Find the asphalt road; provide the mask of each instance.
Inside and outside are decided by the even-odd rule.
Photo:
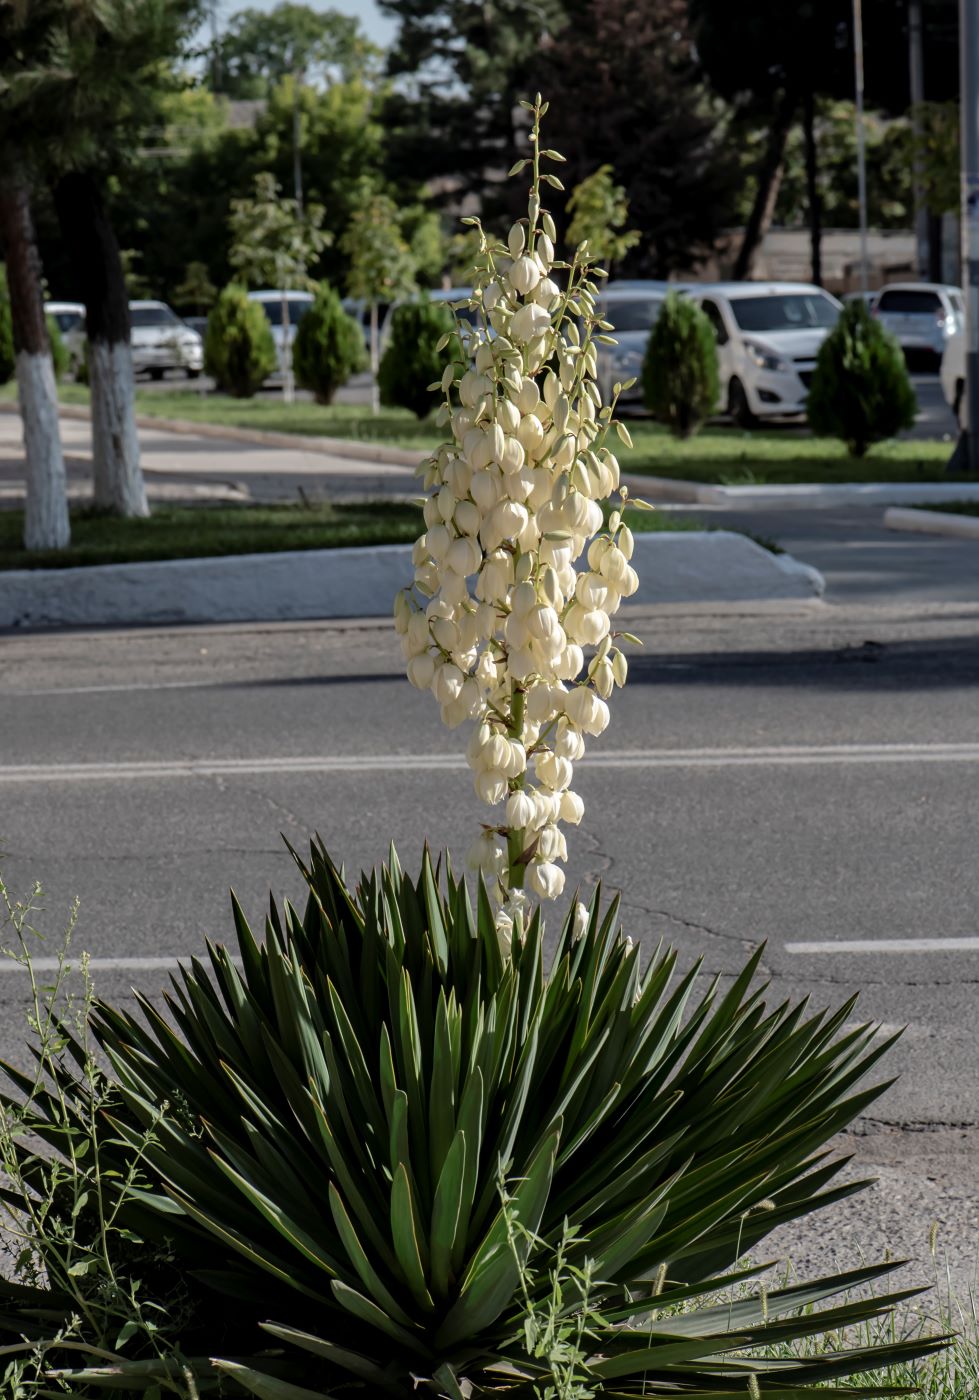
[[[779,1242],[804,1269],[893,1249],[925,1258],[929,1225],[938,1219],[957,1282],[971,1276],[979,1227],[974,1185],[979,1158],[979,958],[975,837],[979,767],[979,607],[947,602],[940,607],[800,609],[792,613],[642,613],[632,620],[648,644],[614,710],[613,726],[579,770],[587,817],[569,841],[572,879],[622,890],[628,930],[648,947],[664,936],[711,972],[729,975],[760,940],[774,996],[811,994],[832,1006],[859,992],[859,1016],[909,1028],[885,1068],[902,1076],[841,1145],[883,1181],[874,1193]],[[392,838],[406,861],[416,860],[423,838],[462,855],[482,814],[458,759],[464,739],[442,731],[433,702],[408,688],[388,625],[323,624],[6,638],[0,645],[0,839],[7,882],[15,892],[37,877],[47,891],[43,926],[52,938],[73,894],[82,899],[76,945],[92,952],[97,985],[111,999],[126,999],[130,985],[159,987],[167,959],[199,950],[203,935],[230,936],[227,889],[233,886],[259,921],[270,887],[277,897],[300,892],[279,833],[300,845],[316,830],[351,872],[382,858]],[[16,974],[0,972],[0,1055],[22,1058]]]

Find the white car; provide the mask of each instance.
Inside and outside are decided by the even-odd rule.
[[[758,419],[804,415],[817,352],[839,317],[841,304],[817,285],[775,282],[731,282],[692,287],[689,293],[710,319],[717,339],[720,392],[719,404],[740,426],[749,427]]]
[[[602,319],[611,323],[615,329],[610,333],[618,343],[613,346],[597,345],[597,376],[603,402],[610,403],[614,385],[635,378],[637,383],[620,395],[620,404],[641,403],[643,398],[641,375],[647,344],[668,290],[681,289],[680,285],[656,281],[610,282],[602,291],[598,301],[597,309]]]
[[[85,325],[85,308],[82,303],[66,301],[53,301],[45,303],[44,309],[45,316],[53,319],[57,326],[69,357],[69,375],[74,378],[84,362],[86,334]]]
[[[940,370],[941,383],[945,400],[955,415],[960,427],[964,427],[965,355],[965,332],[963,326],[957,326],[946,339]]]
[[[270,324],[279,366],[278,371],[270,377],[270,382],[279,382],[285,378],[285,352],[290,354],[298,326],[306,312],[312,307],[314,298],[309,291],[264,289],[248,293],[248,299],[261,305]],[[283,329],[283,303],[287,308],[288,325]]]
[[[181,370],[190,378],[199,377],[203,366],[203,344],[201,336],[184,323],[168,305],[162,301],[138,300],[129,303],[133,365],[135,374],[146,372],[152,379],[161,380],[168,369]]]
[[[923,283],[890,283],[879,292],[872,313],[897,339],[909,363],[917,359],[932,367],[942,359],[949,338],[964,325],[965,310],[962,289],[951,285]]]

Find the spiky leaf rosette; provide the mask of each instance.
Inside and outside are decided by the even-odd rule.
[[[144,1143],[144,1124],[155,1124],[145,1169],[157,1182],[130,1205],[144,1239],[157,1233],[198,1283],[238,1302],[238,1330],[252,1319],[255,1356],[193,1363],[203,1381],[222,1368],[248,1391],[285,1400],[321,1394],[344,1375],[405,1397],[420,1376],[448,1395],[456,1385],[530,1395],[541,1374],[520,1339],[527,1305],[546,1301],[552,1252],[564,1240],[567,1266],[591,1272],[590,1303],[604,1318],[592,1337],[595,1382],[604,1394],[639,1394],[645,1385],[704,1400],[757,1383],[771,1397],[800,1396],[811,1384],[866,1370],[916,1349],[840,1348],[816,1360],[767,1355],[765,1348],[870,1317],[898,1299],[851,1300],[819,1317],[798,1310],[886,1270],[872,1269],[719,1311],[696,1303],[775,1227],[861,1189],[865,1182],[838,1183],[823,1145],[881,1092],[861,1085],[886,1046],[872,1026],[850,1026],[852,1004],[810,1015],[805,1003],[767,1006],[754,957],[726,991],[693,970],[678,976],[675,953],[661,947],[645,962],[596,894],[586,921],[571,915],[559,932],[548,974],[539,912],[509,953],[500,952],[493,905],[481,885],[475,910],[462,883],[426,856],[415,881],[393,860],[351,891],[321,846],[300,869],[309,889],[305,910],[273,910],[260,945],[237,907],[238,958],[217,945],[175,975],[165,1015],[140,996],[141,1017],[100,1005],[94,1023],[127,1105],[115,1118],[120,1142]],[[152,1377],[135,1362],[104,1377],[137,1388]]]

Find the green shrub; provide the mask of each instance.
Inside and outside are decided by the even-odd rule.
[[[760,951],[727,990],[700,988],[697,968],[678,976],[674,951],[659,949],[646,964],[596,893],[584,928],[569,914],[545,974],[541,914],[503,951],[484,888],[473,912],[465,887],[426,860],[415,882],[393,862],[351,892],[321,847],[312,847],[304,912],[273,910],[260,944],[235,905],[239,959],[219,946],[177,974],[164,1016],[140,996],[141,1017],[98,1004],[92,1026],[119,1082],[103,1145],[104,1188],[112,1202],[135,1154],[141,1155],[141,1190],[117,1216],[141,1240],[157,1240],[191,1285],[212,1290],[212,1303],[195,1308],[180,1346],[204,1393],[223,1371],[248,1392],[317,1399],[346,1377],[407,1400],[424,1376],[445,1396],[498,1394],[502,1366],[525,1378],[523,1396],[549,1375],[536,1325],[554,1294],[553,1260],[560,1258],[567,1316],[588,1307],[590,1372],[597,1394],[746,1392],[750,1376],[779,1394],[933,1351],[930,1339],[873,1349],[836,1343],[824,1357],[791,1358],[783,1344],[880,1315],[893,1299],[850,1300],[820,1318],[797,1311],[888,1271],[873,1267],[717,1308],[696,1301],[726,1284],[728,1270],[775,1227],[849,1195],[868,1183],[832,1183],[842,1161],[827,1161],[824,1144],[880,1093],[863,1080],[886,1047],[872,1026],[850,1026],[852,1004],[810,1017],[804,1004],[767,1007],[753,981]],[[19,1336],[23,1307],[39,1304],[0,1285],[0,1328]],[[72,1111],[88,1122],[91,1091],[64,1068],[57,1082]],[[135,1359],[113,1375],[150,1385],[161,1362]],[[106,1368],[82,1361],[65,1385],[95,1384]],[[41,1126],[49,1101],[35,1095]],[[59,1152],[57,1134],[39,1134]]]
[[[359,323],[344,311],[339,297],[324,281],[318,288],[313,303],[300,322],[293,345],[293,363],[298,384],[313,392],[317,402],[327,404],[331,402],[337,389],[345,383],[351,375],[366,368],[367,356],[363,333]]]
[[[820,347],[806,408],[813,432],[842,439],[852,456],[862,457],[872,443],[889,438],[914,425],[916,402],[901,349],[895,338],[871,315],[862,299],[846,304],[834,329]]]
[[[275,344],[268,320],[261,305],[248,299],[245,288],[233,283],[224,288],[208,317],[205,339],[204,356],[205,369],[214,378],[219,389],[235,397],[243,398],[253,396],[264,381],[277,367]]]
[[[719,393],[716,340],[714,331],[705,313],[691,300],[671,291],[666,296],[648,342],[642,369],[642,385],[644,402],[654,416],[669,427],[674,437],[685,438],[691,437],[717,408]]]
[[[0,266],[0,385],[13,378],[15,371],[15,359],[13,343],[13,332],[11,310],[7,285],[5,270]]]
[[[442,338],[456,331],[455,318],[448,304],[423,298],[397,306],[392,313],[387,346],[380,362],[378,380],[382,405],[409,409],[421,420],[442,400],[438,385],[447,366],[461,354],[456,337],[440,351],[437,347]]]

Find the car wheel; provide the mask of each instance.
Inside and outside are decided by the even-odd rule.
[[[159,367],[154,367],[149,369],[149,376],[151,380],[156,381],[162,380],[164,376],[164,370]]]
[[[745,390],[740,380],[736,378],[732,378],[729,385],[728,398],[728,412],[735,424],[744,429],[749,429],[755,426],[757,420],[750,407]]]
[[[200,369],[187,367],[185,372],[188,379],[193,380],[198,378],[201,373]]]

